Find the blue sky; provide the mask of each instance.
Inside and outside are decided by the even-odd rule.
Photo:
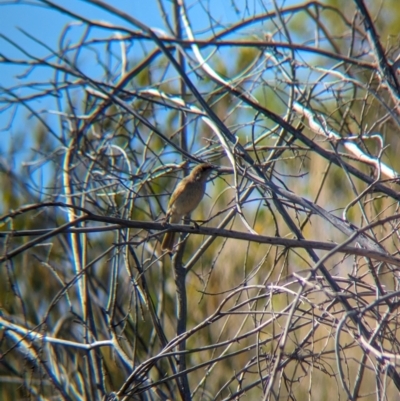
[[[73,21],[72,17],[63,14],[37,2],[14,4],[0,0],[0,54],[13,59],[28,59],[16,47],[7,42],[6,37],[22,48],[27,50],[36,57],[43,57],[49,54],[48,49],[31,39],[20,30],[22,30],[56,51],[59,47],[60,33],[65,26]],[[166,30],[164,22],[160,16],[160,11],[155,0],[114,0],[108,3],[150,26]],[[13,85],[34,81],[46,82],[54,73],[52,70],[40,67],[31,72],[27,77],[22,75],[28,68],[12,64],[0,63],[0,85],[7,88]],[[124,26],[129,26],[125,21],[99,8],[84,1],[74,0],[64,1],[60,0],[56,3],[87,17]],[[238,16],[232,11],[231,2],[217,1],[210,3],[213,17],[217,20],[223,22],[237,20]],[[206,19],[206,14],[198,4],[196,9],[189,9],[189,15],[193,26],[203,29],[211,24]],[[27,111],[20,108],[9,130],[2,134],[3,139],[24,128],[26,124]],[[67,38],[72,42],[76,41],[84,30],[75,25],[68,31]],[[0,114],[0,129],[3,130],[10,120],[11,112],[5,111]],[[48,105],[43,99],[32,105],[44,110],[52,108],[51,98]],[[94,36],[109,36],[111,31],[99,32],[93,31]],[[171,2],[165,2],[172,14]],[[172,15],[168,16],[172,20]]]
[[[16,2],[0,0],[0,55],[13,60],[28,60],[32,58],[19,50],[18,47],[27,51],[34,57],[41,58],[59,50],[61,33],[68,24],[72,24],[65,35],[64,42],[77,43],[85,31],[85,25],[75,22],[74,18],[59,11],[50,8],[37,0],[21,2]],[[36,127],[38,122],[24,106],[5,109],[1,99],[6,97],[4,88],[13,88],[13,92],[21,96],[36,93],[37,89],[28,83],[37,82],[47,86],[56,79],[54,69],[46,67],[36,67],[32,70],[25,66],[0,62],[0,163],[19,171],[25,164],[42,158],[40,146],[34,144],[30,131]],[[211,32],[208,28],[217,21],[223,24],[250,17],[255,10],[250,6],[239,15],[233,10],[231,1],[207,1],[199,2],[187,2],[189,6],[188,13],[192,26],[198,37],[211,36]],[[125,12],[146,25],[167,31],[156,0],[113,0],[106,3]],[[110,13],[85,1],[77,0],[56,0],[55,3],[92,20],[99,20],[136,30],[132,25]],[[61,132],[61,120],[54,113],[57,109],[56,97],[47,96],[29,102],[29,106],[37,112],[56,133]],[[90,77],[100,78],[104,72],[86,50],[79,66]],[[103,38],[112,36],[114,32],[107,30],[93,29],[90,33],[90,37]],[[141,53],[129,53],[136,59],[141,58],[142,53],[141,44],[133,44],[133,52],[137,50]],[[173,23],[172,2],[165,0],[164,5],[169,13],[168,18]],[[9,158],[10,148],[19,149],[14,159]],[[25,137],[24,147],[19,147],[18,135]],[[41,179],[39,169],[34,176],[35,181]],[[208,20],[207,12],[212,15],[213,21]],[[83,96],[81,90],[77,96]],[[118,54],[119,48],[113,50]],[[54,57],[51,62],[57,62]],[[62,145],[58,142],[55,146]],[[12,41],[15,45],[8,42]]]

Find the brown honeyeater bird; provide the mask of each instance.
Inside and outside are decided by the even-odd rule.
[[[178,224],[184,216],[189,215],[198,205],[202,199],[205,192],[206,182],[213,169],[211,165],[206,162],[195,167],[190,174],[182,179],[176,187],[170,198],[166,218],[172,224]],[[174,232],[167,232],[164,236],[161,246],[162,251],[168,250],[172,252],[175,234]]]

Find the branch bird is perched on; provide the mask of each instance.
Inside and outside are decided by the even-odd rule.
[[[188,176],[182,179],[173,192],[169,201],[166,219],[172,224],[178,224],[181,220],[183,216],[188,215],[196,208],[204,196],[207,179],[214,168],[206,162],[195,167]],[[161,250],[167,250],[172,252],[175,233],[171,232],[167,232],[164,236],[161,246]]]

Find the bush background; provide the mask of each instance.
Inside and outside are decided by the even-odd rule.
[[[3,72],[0,95],[4,141],[0,146],[1,213],[0,318],[0,399],[22,399],[193,399],[197,400],[264,399],[393,399],[400,389],[399,342],[398,225],[399,117],[399,40],[400,12],[396,1],[306,2],[148,2],[148,13],[135,4],[92,1],[64,3],[39,0],[0,3],[4,18],[31,11],[38,24],[20,29],[18,35],[3,33],[0,66]],[[172,258],[161,253],[160,245],[168,199],[178,180],[197,163],[207,161],[217,167],[200,206],[195,211]],[[39,24],[50,24],[58,35],[43,39]]]

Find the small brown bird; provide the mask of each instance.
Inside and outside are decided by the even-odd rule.
[[[166,219],[169,219],[170,224],[177,224],[181,221],[182,217],[190,214],[198,205],[204,196],[207,179],[214,168],[210,164],[204,163],[195,167],[188,176],[182,179],[173,192],[169,201]],[[161,246],[161,250],[167,250],[171,252],[173,248],[175,233],[171,232],[167,232],[164,236]]]

